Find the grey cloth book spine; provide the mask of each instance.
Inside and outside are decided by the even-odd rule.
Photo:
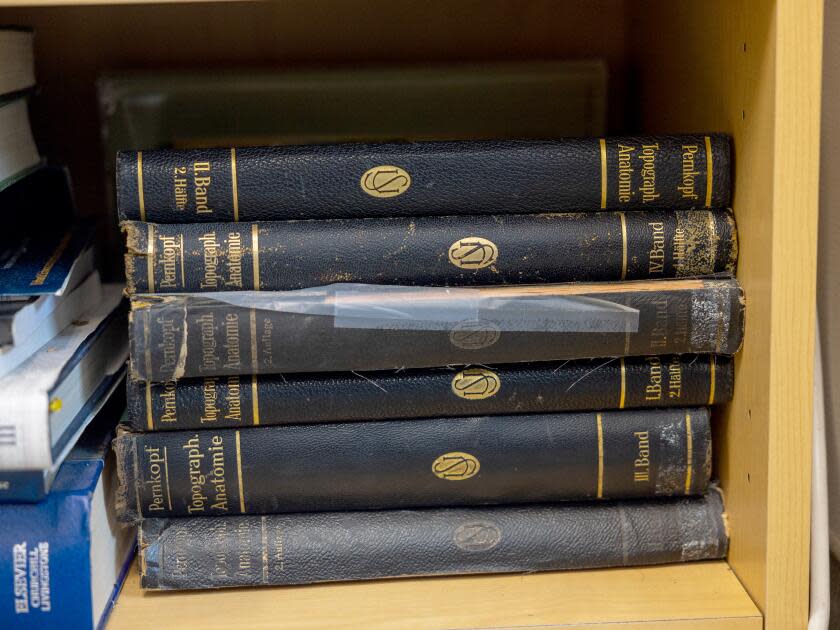
[[[140,527],[141,587],[156,590],[201,589],[242,586],[285,585],[402,577],[540,571],[657,564],[723,558],[727,552],[728,538],[722,496],[714,486],[705,496],[679,499],[509,507],[349,512],[145,520]]]

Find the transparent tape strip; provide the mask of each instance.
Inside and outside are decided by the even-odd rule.
[[[334,317],[334,328],[397,330],[446,331],[463,322],[473,322],[472,330],[489,329],[503,331],[541,332],[638,332],[639,311],[616,302],[587,296],[551,295],[525,292],[504,297],[503,291],[487,292],[471,288],[410,287],[357,284],[334,284],[316,288],[279,292],[219,292],[202,294],[202,298],[246,309]]]

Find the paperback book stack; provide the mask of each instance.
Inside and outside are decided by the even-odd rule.
[[[724,135],[686,135],[529,141],[453,142],[125,152],[117,157],[118,206],[127,240],[126,273],[131,296],[129,421],[115,443],[120,479],[117,501],[123,520],[140,523],[140,582],[147,589],[183,589],[470,573],[509,572],[660,563],[723,557],[727,539],[721,491],[712,483],[710,405],[730,400],[733,384],[732,357],[742,342],[745,301],[734,277],[738,240],[730,203],[730,143]]]
[[[125,328],[128,314],[120,285],[102,284],[95,268],[91,227],[77,220],[67,173],[63,169],[44,165],[33,140],[29,122],[27,98],[34,85],[32,33],[24,29],[1,28],[0,33],[0,206],[4,228],[0,237],[0,554],[0,627],[46,627],[61,623],[75,627],[94,627],[104,618],[131,552],[129,531],[122,533],[109,516],[105,498],[105,448],[125,405],[120,386],[124,380],[128,346]]]

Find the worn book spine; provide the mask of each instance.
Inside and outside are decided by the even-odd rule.
[[[643,357],[469,367],[361,373],[335,373],[209,377],[157,383],[135,381],[128,383],[128,421],[132,431],[151,431],[232,428],[256,425],[306,424],[326,422],[575,411],[605,409],[692,406],[727,402],[732,398],[734,371],[732,357],[712,355],[656,355]]]
[[[564,360],[585,358],[700,353],[735,354],[743,339],[744,305],[740,287],[735,279],[713,280],[690,279],[661,281],[453,289],[400,288],[360,285],[337,285],[307,292],[252,292],[166,296],[146,295],[133,297],[129,332],[132,378],[160,382],[196,377],[302,372],[360,371]]]
[[[699,497],[621,502],[412,510],[372,511],[169,519],[152,518],[142,522],[138,538],[142,588],[156,590],[206,589],[241,586],[285,585],[388,578],[464,574],[525,572],[646,565],[724,558],[728,547],[728,532],[721,492],[713,485],[707,494]]]
[[[730,140],[726,135],[640,136],[544,140],[346,144],[120,152],[117,158],[117,194],[120,219],[170,223],[475,214],[491,214],[500,207],[510,214],[652,208],[721,208],[730,205],[731,167]]]
[[[734,216],[728,210],[702,210],[559,214],[421,217],[249,223],[163,224],[124,222],[121,226],[127,237],[126,272],[129,293],[204,292],[247,290],[291,290],[342,282],[407,285],[456,286],[691,277],[734,272],[738,254]]]
[[[122,519],[130,522],[145,517],[196,516],[536,502],[566,500],[685,495],[705,492],[711,468],[711,439],[708,407],[428,419],[421,422],[392,421],[341,423],[139,433],[123,432],[114,442],[119,472],[118,509]]]

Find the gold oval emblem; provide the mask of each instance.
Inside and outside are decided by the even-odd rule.
[[[500,378],[492,370],[481,368],[470,368],[457,373],[454,377],[451,384],[451,389],[455,395],[465,399],[474,400],[485,399],[494,396],[499,390],[501,386]]]
[[[363,191],[372,196],[380,198],[386,198],[400,195],[406,191],[411,185],[411,178],[408,172],[399,167],[391,165],[382,165],[367,170],[362,176],[360,180],[360,184]]]
[[[463,550],[468,551],[486,551],[498,545],[502,537],[502,533],[498,526],[489,521],[475,521],[462,524],[456,528],[453,534],[453,540],[456,545]]]
[[[490,240],[480,237],[475,237],[471,236],[458,240],[450,246],[448,254],[450,262],[457,267],[467,269],[480,269],[491,265],[495,263],[499,254],[497,246]]]
[[[451,452],[440,456],[432,463],[432,472],[438,477],[445,480],[454,480],[458,481],[468,479],[477,474],[480,468],[480,464],[477,458],[470,454],[462,452]]]
[[[488,320],[474,319],[460,321],[456,324],[450,332],[450,343],[456,347],[466,350],[475,350],[489,347],[496,343],[500,337],[500,329],[495,323]]]

